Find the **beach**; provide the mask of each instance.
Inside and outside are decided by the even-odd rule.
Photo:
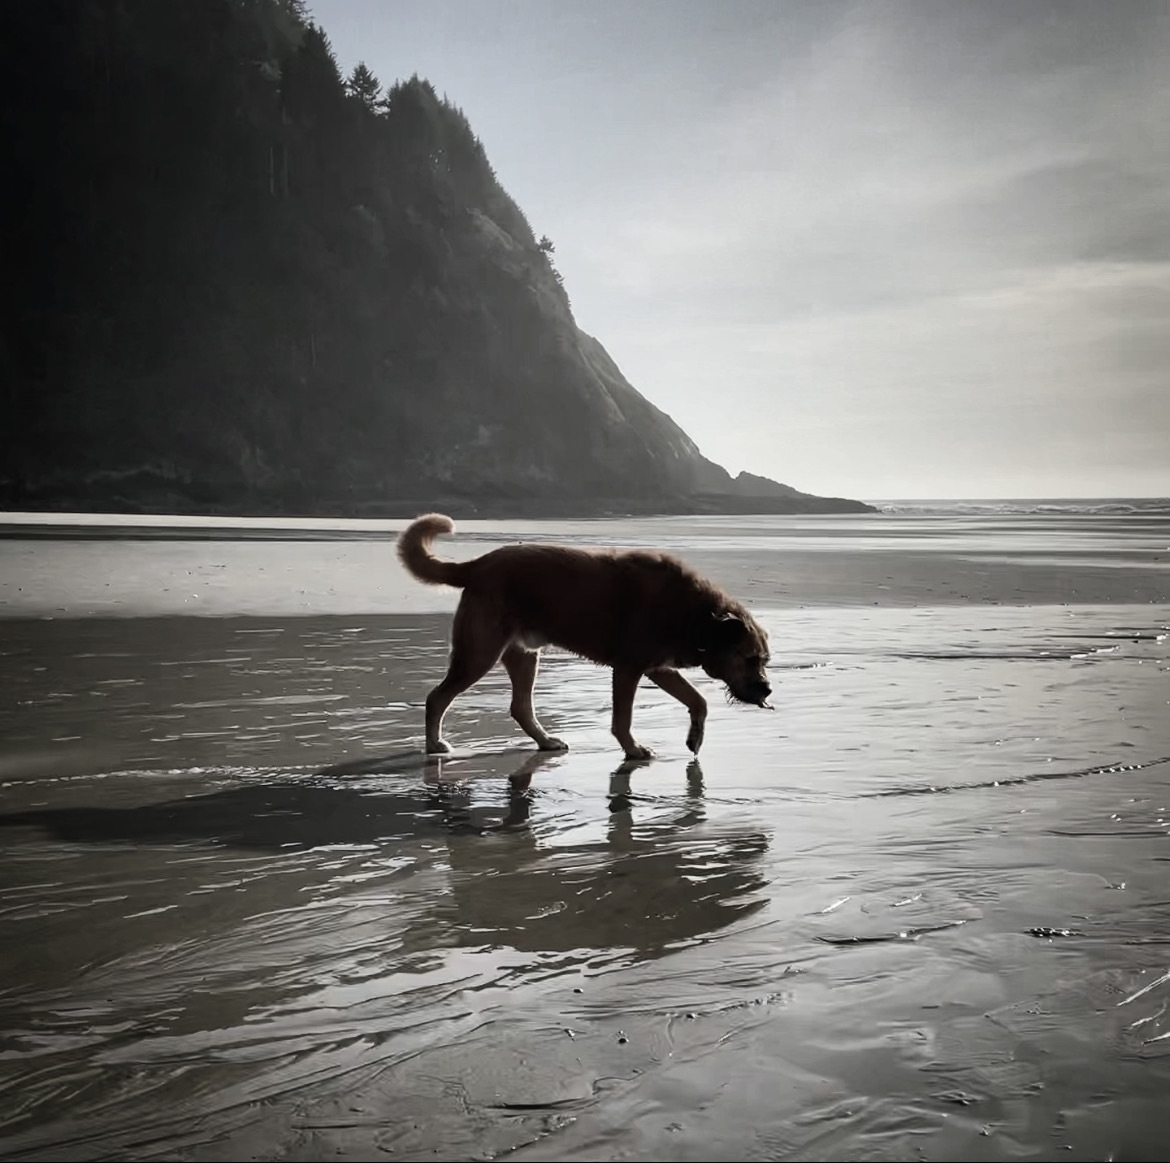
[[[696,678],[712,710],[698,761],[685,750],[686,711],[644,682],[633,725],[658,758],[627,765],[608,732],[609,672],[554,651],[543,662],[535,701],[542,720],[571,750],[540,755],[507,716],[507,680],[499,669],[456,702],[446,721],[451,757],[422,755],[422,699],[442,675],[454,592],[417,585],[396,564],[392,535],[404,522],[9,521],[0,538],[0,1014],[0,1157],[11,1160],[468,1159],[1162,1159],[1170,1050],[1170,514],[990,512],[466,522],[439,550],[462,559],[514,539],[666,548],[743,599],[771,635],[774,712],[728,705],[715,682]]]

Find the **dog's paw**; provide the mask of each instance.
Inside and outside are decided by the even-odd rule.
[[[705,723],[701,721],[692,723],[686,738],[686,746],[692,753],[697,754],[701,747],[704,739],[705,729]]]
[[[655,758],[655,754],[653,750],[640,744],[634,744],[632,748],[627,748],[625,752],[627,760],[642,760]]]
[[[539,750],[552,752],[565,751],[569,750],[569,745],[561,739],[554,737],[548,737],[542,741],[538,745]]]
[[[426,750],[428,754],[437,755],[443,755],[450,754],[452,750],[451,746],[443,739],[438,740],[427,744]]]

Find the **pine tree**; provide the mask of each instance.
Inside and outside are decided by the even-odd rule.
[[[365,108],[372,113],[377,110],[382,87],[380,82],[364,62],[360,61],[352,71],[346,83],[346,89],[349,96],[360,101]]]

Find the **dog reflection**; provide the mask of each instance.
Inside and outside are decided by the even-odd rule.
[[[448,823],[447,850],[452,890],[436,906],[439,921],[458,945],[500,944],[524,951],[626,950],[639,957],[655,957],[671,947],[726,927],[762,908],[765,879],[760,866],[769,838],[757,828],[710,822],[702,798],[702,773],[696,762],[687,770],[688,796],[668,813],[650,812],[639,822],[640,802],[631,789],[630,773],[638,765],[624,764],[610,776],[610,810],[604,820],[551,835],[530,826],[533,807],[542,799],[531,778],[549,758],[537,752],[512,773],[502,803],[475,803],[470,785],[437,785],[432,792]]]

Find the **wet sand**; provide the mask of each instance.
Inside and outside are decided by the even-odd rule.
[[[628,767],[607,736],[608,674],[563,654],[548,658],[537,690],[542,719],[572,746],[565,756],[535,755],[507,717],[504,677],[496,673],[456,704],[448,724],[456,755],[428,763],[421,754],[421,698],[442,672],[451,595],[409,585],[385,541],[0,542],[0,837],[0,1155],[7,1159],[720,1159],[1161,1159],[1170,1068],[1170,843],[1170,521],[874,521],[849,518],[585,523],[573,536],[675,547],[749,600],[773,635],[776,713],[726,706],[709,682],[712,714],[700,763],[684,751],[685,714],[652,686],[640,691],[635,727],[660,758]],[[531,524],[468,529],[464,556],[504,537],[566,532]]]

